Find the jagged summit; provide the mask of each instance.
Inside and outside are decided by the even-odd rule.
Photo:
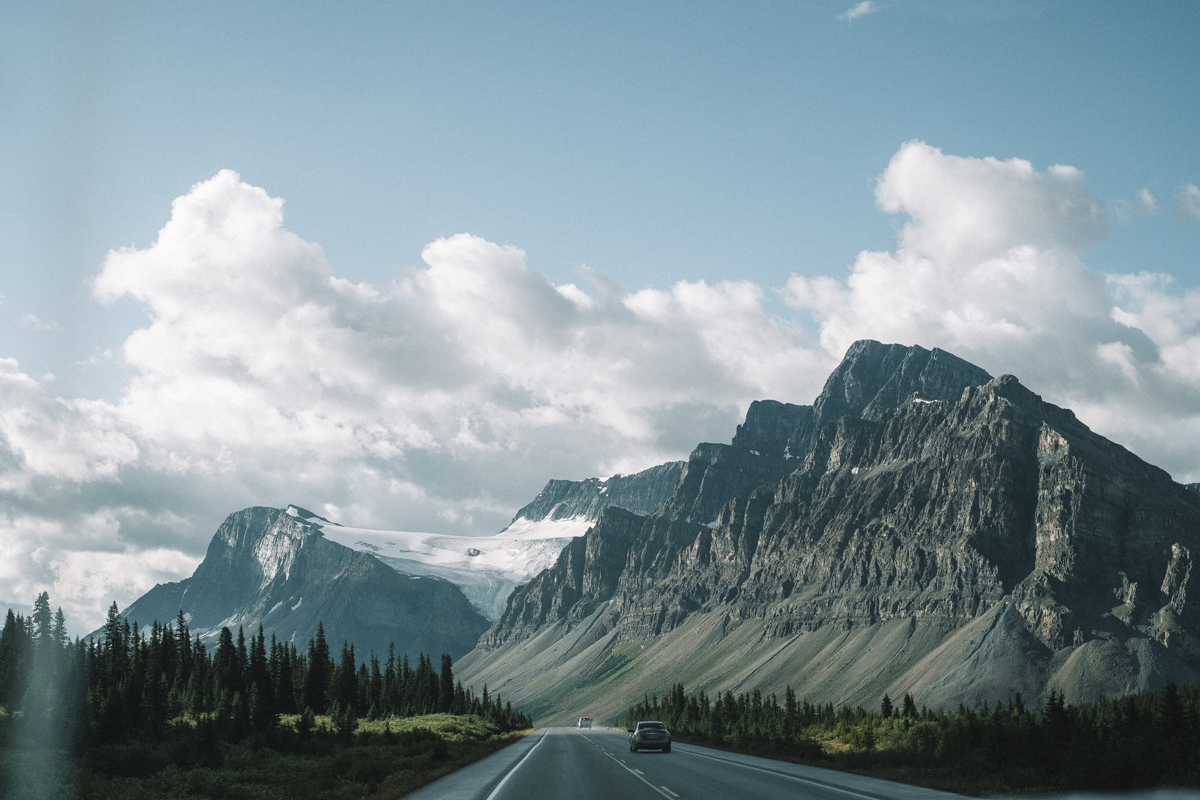
[[[965,387],[982,385],[992,378],[987,372],[943,350],[859,340],[851,345],[842,361],[827,379],[822,391],[811,406],[795,405],[766,399],[752,403],[732,442],[733,446],[754,450],[769,456],[803,458],[811,448],[814,439],[822,426],[844,415],[873,421],[880,419],[912,397],[934,401],[956,401]]]

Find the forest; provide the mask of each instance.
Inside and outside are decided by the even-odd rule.
[[[332,758],[325,773],[312,778],[318,784],[361,778],[353,765],[365,759],[377,766],[347,797],[371,792],[390,775],[386,770],[438,772],[437,763],[473,757],[452,743],[470,740],[485,744],[512,740],[506,735],[532,727],[530,719],[484,687],[479,695],[455,679],[451,657],[443,654],[438,663],[421,653],[413,664],[392,645],[382,661],[373,652],[364,660],[347,641],[334,654],[321,624],[303,652],[290,643],[266,638],[261,627],[253,634],[222,628],[211,647],[190,631],[182,613],[173,622],[142,628],[123,619],[113,603],[100,638],[70,641],[63,611],[52,613],[48,594],[42,593],[27,617],[8,610],[0,641],[0,771],[22,752],[57,751],[79,766],[60,788],[68,796],[109,796],[78,791],[80,785],[97,785],[96,775],[144,778],[171,765],[175,770],[222,769],[225,760],[265,749],[302,758]],[[406,722],[414,717],[429,721],[423,728]],[[357,755],[338,755],[347,748],[365,751]],[[115,793],[130,796],[128,786]]]
[[[878,711],[798,701],[789,685],[781,706],[776,696],[755,691],[736,696],[729,692],[710,698],[702,691],[689,695],[681,684],[674,685],[662,698],[648,697],[630,708],[625,718],[626,728],[643,719],[663,720],[677,740],[810,763],[971,794],[1090,789],[1108,790],[1200,785],[1200,685],[1181,687],[1169,682],[1163,689],[1094,703],[1066,704],[1062,695],[1053,690],[1042,709],[1027,709],[1020,695],[973,709],[960,705],[955,712],[931,711],[906,694],[897,704],[885,694]]]

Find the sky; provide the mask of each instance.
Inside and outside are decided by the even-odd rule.
[[[753,0],[733,3],[12,3],[0,9],[0,607],[26,608],[45,589],[79,635],[157,583],[190,576],[223,517],[246,506],[298,504],[354,526],[481,535],[497,532],[549,480],[630,472],[686,455],[698,441],[728,441],[752,399],[810,403],[850,343],[862,338],[946,348],[997,375],[1008,373],[1181,481],[1200,481],[1200,30],[1196,3]]]

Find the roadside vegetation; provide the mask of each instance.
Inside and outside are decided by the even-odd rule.
[[[878,711],[799,702],[789,686],[781,706],[775,695],[725,693],[710,699],[703,691],[690,695],[678,684],[663,697],[648,697],[628,710],[626,728],[645,718],[665,722],[676,740],[783,759],[978,796],[1082,790],[1135,790],[1158,786],[1200,786],[1200,685],[1181,687],[1170,684],[1163,689],[1090,704],[1066,705],[1061,695],[1053,692],[1042,709],[1026,709],[1020,696],[971,709],[961,706],[951,714],[918,707],[909,694],[896,703],[885,695]]]
[[[222,629],[213,652],[189,631],[182,615],[172,624],[133,628],[111,607],[103,641],[68,641],[62,612],[51,615],[48,595],[40,595],[29,618],[9,611],[0,638],[0,796],[8,798],[280,798],[395,798],[519,739],[531,725],[529,718],[486,690],[479,696],[455,679],[451,659],[443,654],[438,667],[422,653],[414,666],[391,647],[385,661],[358,661],[352,645],[343,643],[339,659],[332,657],[321,626],[303,654],[289,643]]]

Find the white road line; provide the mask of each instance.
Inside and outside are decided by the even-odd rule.
[[[495,800],[501,790],[507,782],[540,745],[547,737],[549,730],[547,729],[543,736],[509,772],[505,776],[495,788],[488,796],[485,800]]]
[[[618,763],[631,774],[640,780],[660,795],[671,800],[680,796],[673,793],[668,790],[664,791],[666,787],[661,788],[654,785],[647,780],[637,771],[630,768],[613,756],[609,755],[611,759]]]
[[[728,759],[719,758],[685,750],[679,750],[685,754],[757,771],[834,791],[865,800],[881,800],[879,795],[861,793],[856,791],[837,786],[831,783],[804,778],[780,771],[763,768]]]
[[[679,798],[680,796],[672,791],[664,785],[660,787],[661,789],[673,798]]]

